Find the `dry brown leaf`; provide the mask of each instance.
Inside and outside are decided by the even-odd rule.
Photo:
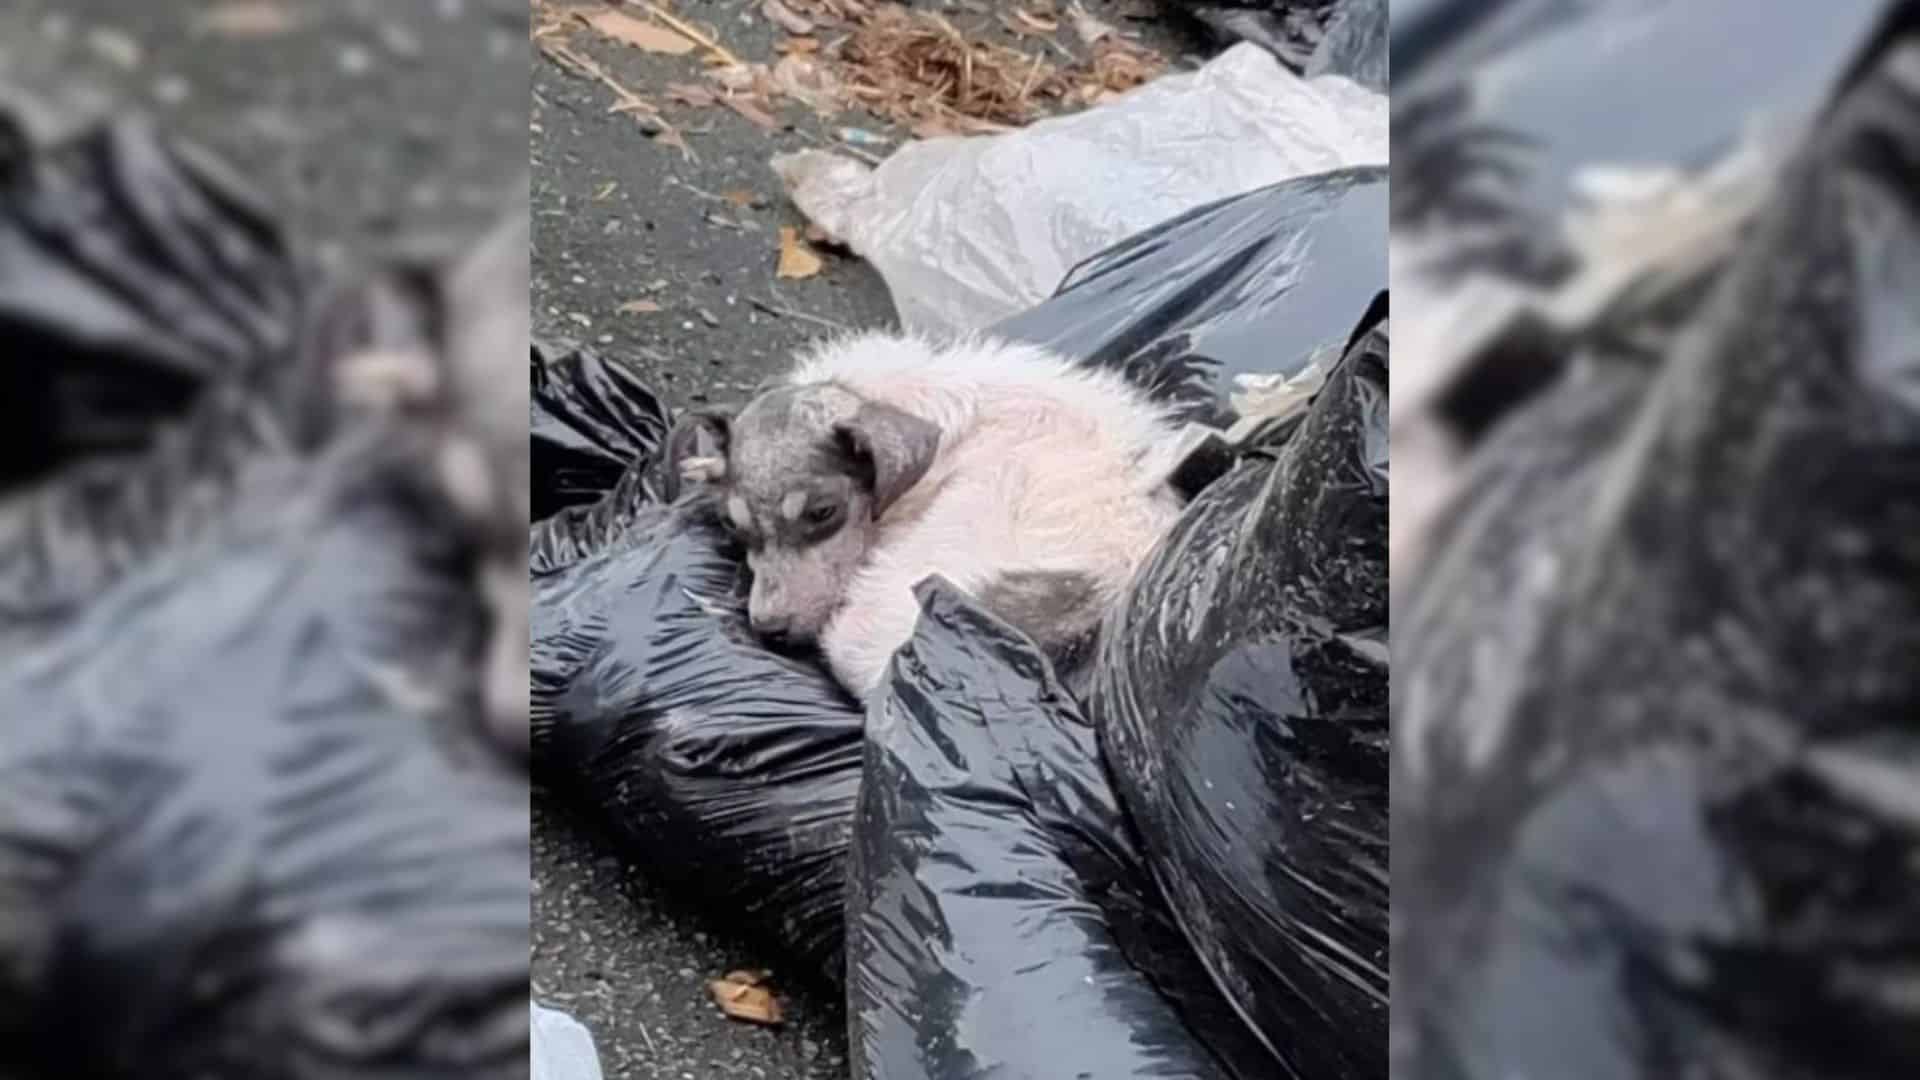
[[[780,232],[780,247],[775,277],[783,279],[802,279],[811,277],[819,273],[823,265],[821,258],[809,248],[800,236],[799,231],[792,227],[781,227]]]
[[[761,10],[766,18],[791,34],[802,35],[811,33],[815,27],[812,21],[789,7],[780,0],[764,0]]]
[[[730,96],[722,99],[722,103],[741,116],[764,130],[771,132],[780,130],[781,124],[778,119],[755,103],[742,96]]]
[[[716,1004],[729,1017],[767,1025],[777,1025],[783,1022],[782,1008],[766,983],[766,972],[734,971],[721,978],[708,981],[709,992]]]
[[[796,36],[786,38],[774,44],[775,51],[784,54],[813,54],[819,52],[821,45],[817,38]]]
[[[233,2],[218,4],[204,11],[195,22],[202,30],[230,38],[264,38],[288,33],[298,27],[299,21],[294,12],[285,5],[261,0],[237,0]]]
[[[619,11],[608,10],[581,17],[595,30],[606,37],[646,51],[668,55],[684,55],[695,50],[698,46],[694,40],[669,27],[646,21]]]
[[[742,208],[750,208],[755,204],[758,198],[753,192],[745,190],[732,190],[722,193],[722,198],[737,207]]]
[[[650,300],[640,299],[626,302],[619,305],[617,311],[623,314],[648,314],[663,311],[662,305]]]

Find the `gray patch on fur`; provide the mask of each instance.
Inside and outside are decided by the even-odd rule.
[[[979,601],[991,612],[1041,644],[1069,642],[1086,636],[1097,623],[1101,615],[1101,597],[1097,581],[1086,573],[1075,571],[1012,571],[1001,576],[979,590]]]

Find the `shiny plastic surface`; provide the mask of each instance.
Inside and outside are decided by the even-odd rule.
[[[635,464],[655,452],[670,424],[665,405],[632,374],[601,356],[575,345],[535,341],[530,354],[531,393],[529,427],[534,482],[533,521],[541,521],[566,508],[597,502]]]
[[[1466,498],[1440,522],[1432,572],[1411,583],[1394,712],[1394,1075],[1420,1080],[1553,1076],[1574,1080],[1652,1080],[1656,1077],[1887,1078],[1920,1075],[1920,1013],[1912,995],[1920,896],[1915,860],[1920,656],[1920,485],[1920,365],[1914,351],[1920,296],[1920,7],[1905,3],[1864,60],[1836,61],[1830,76],[1850,83],[1821,113],[1675,340],[1636,377],[1618,363],[1590,362],[1515,415],[1473,458]]]
[[[918,590],[924,614],[868,715],[863,781],[848,886],[849,1019],[859,1080],[962,1080],[1000,1076],[1224,1079],[1229,1076],[1117,943],[1091,890],[1066,853],[1087,839],[1108,850],[1125,835],[1108,833],[1106,784],[1088,727],[1034,645],[935,577]]]
[[[1276,1075],[1324,1080],[1381,1076],[1385,1067],[1388,1008],[1387,690],[1389,673],[1385,560],[1388,471],[1386,424],[1388,323],[1362,329],[1290,440],[1247,461],[1203,492],[1141,570],[1109,620],[1087,703],[1118,790],[1170,910],[1221,990],[1274,1054]]]
[[[671,507],[647,506],[623,537],[563,568],[536,578],[532,621],[531,696],[535,771],[561,795],[591,810],[616,830],[626,855],[656,882],[780,945],[808,966],[839,977],[844,859],[859,776],[861,711],[817,663],[773,654],[746,627],[743,556],[704,503]]]
[[[1358,168],[1288,180],[1192,211],[1116,245],[1073,269],[1048,301],[993,326],[995,334],[1041,344],[1102,367],[1119,370],[1166,401],[1180,404],[1188,418],[1222,425],[1230,419],[1237,375],[1296,375],[1325,350],[1343,348],[1357,316],[1386,285],[1387,175],[1385,168]]]

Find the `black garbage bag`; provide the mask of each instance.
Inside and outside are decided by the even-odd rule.
[[[1119,791],[1168,906],[1224,993],[1270,1047],[1282,1075],[1318,1078],[1378,1076],[1384,1074],[1388,987],[1386,506],[1387,322],[1364,327],[1295,432],[1263,468],[1250,460],[1203,492],[1147,561],[1109,619],[1087,704]]]
[[[484,620],[469,571],[471,544],[447,526],[448,512],[384,446],[355,440],[314,459],[272,458],[246,471],[228,510],[191,540],[133,569],[54,634],[0,661],[0,1072],[29,1077],[524,1077],[527,1051],[527,778],[478,746],[471,719],[480,707],[474,645]]]
[[[1120,947],[1094,894],[1100,880],[1082,878],[1069,851],[1110,864],[1134,861],[1087,724],[1035,645],[934,578],[918,590],[924,612],[914,636],[898,655],[866,726],[865,763],[847,891],[849,1014],[856,1078],[955,1080],[970,1077],[1174,1077],[1210,1080],[1230,1075]]]
[[[268,373],[294,364],[307,297],[274,222],[216,168],[137,119],[125,119],[50,146],[31,141],[14,115],[0,112],[0,139],[14,148],[0,157],[0,331],[10,355],[0,370],[0,648],[21,643],[57,625],[129,566],[190,531],[211,512],[242,462],[284,448],[292,427],[261,409]]]
[[[531,350],[531,388],[529,434],[534,477],[533,521],[542,521],[569,507],[593,504],[616,485],[634,463],[655,453],[670,423],[665,405],[630,372],[590,351],[575,346],[534,341]]]
[[[1387,169],[1367,166],[1288,180],[1188,212],[1097,254],[1070,273],[1053,298],[992,328],[995,334],[1048,347],[1093,365],[1120,371],[1196,421],[1224,427],[1231,414],[1229,376],[1256,373],[1295,375],[1330,349],[1336,357],[1353,329],[1354,319],[1387,286]]]
[[[759,643],[746,624],[744,558],[710,505],[698,501],[641,510],[624,537],[534,581],[530,694],[536,775],[610,824],[648,879],[734,919],[786,949],[808,967],[839,977],[842,936],[841,893],[853,805],[858,787],[862,712],[820,665],[775,654]]]
[[[1507,419],[1474,457],[1468,494],[1435,530],[1435,572],[1412,583],[1400,629],[1402,681],[1394,697],[1394,1074],[1411,1080],[1548,1075],[1575,1080],[1700,1076],[1895,1078],[1920,1072],[1920,1011],[1908,990],[1920,959],[1920,834],[1912,808],[1920,695],[1919,487],[1920,411],[1913,344],[1920,316],[1920,118],[1914,60],[1920,53],[1920,8],[1904,3],[1863,55],[1834,67],[1837,92],[1650,379],[1633,386],[1571,377]]]
[[[1327,24],[1325,35],[1308,60],[1302,72],[1308,79],[1330,74],[1343,76],[1379,93],[1387,93],[1390,79],[1388,44],[1388,0],[1347,0],[1337,6]]]

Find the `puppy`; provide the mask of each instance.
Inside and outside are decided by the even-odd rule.
[[[1166,481],[1176,428],[1171,416],[1115,375],[1085,370],[1034,346],[968,339],[942,346],[913,337],[872,333],[826,342],[802,357],[794,370],[731,417],[709,411],[684,418],[668,437],[669,497],[684,483],[707,487],[747,550],[752,579],[748,613],[753,630],[778,646],[818,645],[830,670],[849,690],[863,697],[881,682],[893,652],[910,637],[920,612],[912,588],[929,575],[940,573],[1057,657],[1086,643],[1142,559],[1178,516],[1182,502]]]

